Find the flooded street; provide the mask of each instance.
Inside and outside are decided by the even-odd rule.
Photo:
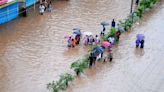
[[[51,92],[45,88],[47,83],[58,79],[59,75],[69,70],[70,64],[87,53],[87,49],[81,45],[73,49],[69,49],[66,47],[67,43],[63,36],[72,34],[74,27],[80,27],[82,30],[82,32],[89,31],[93,32],[95,34],[100,34],[100,22],[105,21],[111,21],[114,17],[117,21],[126,17],[130,10],[130,0],[81,0],[59,1],[60,0],[53,2],[53,7],[54,9],[52,13],[45,13],[44,16],[40,16],[37,11],[29,10],[29,16],[26,18],[18,18],[10,22],[0,26],[0,92]],[[114,61],[110,64],[99,64],[91,70],[87,70],[82,76],[74,81],[70,86],[66,92],[163,92],[164,88],[164,58],[164,42],[162,39],[164,33],[163,28],[164,30],[164,16],[164,0],[159,6],[155,8],[148,12],[139,23],[131,32],[123,34],[121,37],[120,42],[113,50],[114,54]],[[145,43],[145,48],[142,50],[135,48],[135,38],[138,33],[145,34],[146,38]]]
[[[67,43],[63,36],[72,34],[74,27],[80,27],[82,30],[82,32],[91,31],[95,34],[100,34],[100,22],[105,21],[111,21],[114,17],[117,21],[126,17],[129,12],[130,4],[130,0],[81,0],[59,1],[60,0],[53,2],[53,7],[54,11],[51,13],[46,12],[43,17],[39,15],[37,9],[34,12],[33,9],[28,11],[29,15],[25,18],[18,18],[10,22],[0,26],[0,92],[50,92],[46,88],[47,83],[58,79],[59,75],[69,70],[70,64],[77,59],[87,53],[87,49],[83,48],[83,46],[80,46],[73,49],[69,49],[66,47]]]
[[[164,16],[164,5],[164,1],[161,2],[159,6],[156,7],[147,13],[142,19],[139,23],[139,25],[137,25],[132,29],[133,31],[126,33],[122,35],[120,43],[114,49],[114,60],[112,63],[102,64],[97,65],[97,66],[90,70],[87,70],[84,75],[76,80],[70,87],[67,91],[68,92],[163,92],[164,90],[164,70],[163,72],[164,66],[164,43],[163,39],[164,29],[163,23],[164,25]],[[142,50],[138,48],[137,50],[135,47],[135,40],[136,34],[145,34],[146,39],[145,40],[145,48]]]

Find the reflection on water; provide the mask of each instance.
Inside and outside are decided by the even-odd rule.
[[[138,58],[141,56],[144,56],[145,52],[144,49],[137,48],[136,47],[135,52],[134,54],[139,57]]]

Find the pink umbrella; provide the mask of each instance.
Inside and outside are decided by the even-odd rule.
[[[105,41],[104,40],[101,44],[101,46],[108,47],[112,48],[112,46],[109,42]]]

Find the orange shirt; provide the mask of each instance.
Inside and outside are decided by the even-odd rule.
[[[76,41],[75,38],[72,42],[72,45],[75,46],[76,45]]]

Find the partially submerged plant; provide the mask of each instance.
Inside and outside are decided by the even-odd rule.
[[[81,60],[77,60],[77,61],[72,63],[71,65],[71,69],[75,69],[74,70],[77,76],[81,74],[82,72],[83,74],[84,69],[88,68],[88,62],[84,62],[81,58]],[[84,58],[84,60],[85,60],[85,59]]]
[[[58,92],[60,90],[59,83],[60,82],[57,82],[53,81],[52,83],[48,83],[47,86],[48,89],[53,91],[54,92]]]
[[[107,41],[108,40],[108,36],[109,35],[105,34],[100,38],[104,41]]]
[[[142,13],[143,14],[145,10],[145,6],[144,5],[140,5],[138,8],[138,10],[141,16],[139,17],[142,17]]]
[[[112,27],[109,32],[109,35],[113,37],[116,35],[117,29],[113,27]]]
[[[62,82],[63,80],[66,85],[67,86],[68,86],[68,82],[74,80],[74,78],[71,74],[67,73],[66,73],[62,75],[60,75],[60,79]]]
[[[59,92],[61,90],[65,90],[68,86],[68,82],[74,80],[74,77],[70,74],[66,73],[61,75],[60,74],[60,78],[59,81],[54,82],[56,81],[51,82],[53,83],[48,83],[47,86],[48,89],[53,91],[54,92]]]

